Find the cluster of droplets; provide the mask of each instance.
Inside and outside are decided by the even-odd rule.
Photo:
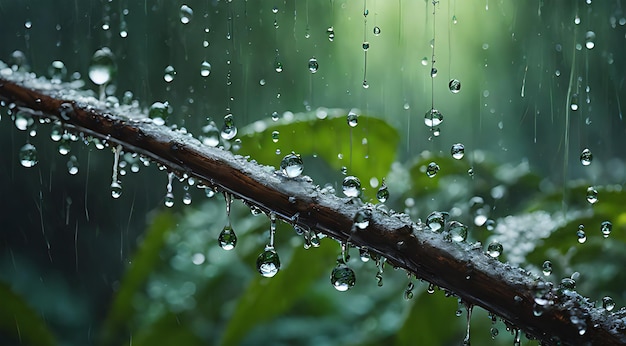
[[[450,215],[447,212],[435,211],[427,216],[426,221],[426,225],[432,232],[443,233],[444,239],[453,242],[463,242],[467,239],[468,233],[468,227],[459,221],[449,220]]]

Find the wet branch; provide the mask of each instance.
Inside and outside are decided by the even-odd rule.
[[[413,222],[404,214],[389,215],[372,207],[372,217],[368,227],[363,230],[353,227],[355,212],[364,207],[360,201],[351,201],[323,192],[306,177],[290,179],[268,167],[261,166],[224,150],[205,146],[191,136],[164,126],[159,126],[143,118],[136,118],[115,114],[102,103],[74,98],[57,90],[40,90],[27,79],[15,81],[0,77],[0,100],[13,109],[19,108],[36,116],[60,121],[65,127],[104,139],[110,144],[121,145],[127,150],[147,156],[173,170],[199,179],[207,185],[226,192],[266,212],[272,211],[286,222],[323,233],[340,241],[346,241],[387,258],[392,265],[401,267],[418,277],[452,292],[468,304],[480,306],[499,316],[508,323],[547,344],[591,344],[615,345],[626,344],[626,324],[623,313],[610,313],[603,309],[594,307],[587,299],[572,291],[556,287],[540,278],[521,269],[513,268],[486,255],[481,248],[466,244],[445,241],[441,233],[434,233]]]

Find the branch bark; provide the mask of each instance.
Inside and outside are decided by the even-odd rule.
[[[94,99],[81,99],[60,91],[72,86],[62,85],[56,87],[36,82],[32,76],[5,72],[0,78],[0,100],[13,110],[17,107],[39,117],[60,121],[65,127],[121,145],[127,150],[147,156],[171,169],[196,178],[266,212],[273,212],[286,222],[319,232],[386,257],[392,265],[401,267],[418,277],[452,292],[469,305],[478,305],[546,344],[592,344],[615,345],[626,344],[626,311],[611,313],[599,308],[577,293],[564,287],[555,287],[541,278],[518,268],[514,268],[483,253],[480,246],[446,241],[441,233],[434,233],[422,224],[416,224],[403,214],[389,215],[375,208],[368,209],[372,214],[369,226],[363,230],[356,228],[353,221],[356,212],[366,207],[359,201],[340,198],[320,190],[308,177],[288,178],[270,168],[262,166],[224,150],[205,146],[188,134],[155,124],[145,117],[133,117],[116,114]]]

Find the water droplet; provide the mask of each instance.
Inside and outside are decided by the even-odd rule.
[[[317,72],[319,68],[319,64],[316,58],[314,57],[312,57],[308,62],[308,68],[311,73],[315,73]]]
[[[34,119],[27,113],[23,111],[18,111],[15,115],[14,121],[15,127],[21,131],[25,131],[32,127],[34,123]]]
[[[578,94],[574,94],[571,96],[571,100],[570,107],[572,111],[577,111],[579,107],[578,104],[579,103]]]
[[[428,64],[428,59],[427,57],[423,57],[421,60],[421,64],[424,66],[427,66]]]
[[[275,111],[274,111],[271,116],[272,120],[274,121],[278,121],[280,117],[279,113]]]
[[[579,225],[576,235],[577,233],[578,242],[582,244],[586,242],[587,238],[584,229],[584,225]]]
[[[237,242],[237,238],[235,233],[231,226],[227,224],[220,233],[218,237],[218,241],[221,248],[225,250],[231,250],[235,248]]]
[[[407,287],[404,292],[404,298],[405,300],[409,300],[413,298],[414,294],[413,293],[414,285],[412,281],[410,281],[407,286]]]
[[[499,333],[499,330],[495,327],[491,327],[490,330],[490,334],[492,339],[495,339]]]
[[[360,181],[357,177],[353,176],[349,176],[345,177],[342,183],[342,190],[345,196],[353,198],[360,196],[361,190],[361,185]]]
[[[57,60],[52,62],[48,69],[48,73],[53,83],[55,82],[59,82],[65,78],[67,73],[67,69],[62,61]]]
[[[256,262],[259,273],[265,277],[271,277],[275,276],[278,272],[280,268],[280,260],[278,255],[272,246],[266,246],[265,250],[258,257]]]
[[[226,140],[230,140],[234,138],[237,134],[237,128],[234,124],[234,122],[233,115],[229,113],[229,114],[225,115],[224,118],[224,125],[223,125],[221,133],[221,137]]]
[[[585,44],[586,48],[590,50],[594,48],[595,47],[595,43],[594,43],[596,36],[596,34],[592,31],[587,31],[585,35],[585,39],[586,43]]]
[[[379,36],[381,33],[381,29],[377,26],[376,25],[373,29],[373,32],[375,36]]]
[[[371,258],[371,257],[368,250],[364,247],[359,249],[359,253],[361,261],[365,263],[366,262],[368,262]]]
[[[441,124],[443,120],[443,116],[440,111],[439,111],[435,109],[432,109],[425,113],[425,117],[424,119],[425,125],[432,128],[437,126]]]
[[[573,279],[569,278],[563,278],[560,283],[559,286],[560,289],[565,290],[575,290],[576,286],[576,282]]]
[[[427,293],[429,294],[433,294],[435,291],[435,285],[433,283],[429,283],[429,284],[427,288]]]
[[[167,192],[165,197],[164,200],[164,205],[169,208],[171,208],[174,204],[174,196],[172,192]]]
[[[111,184],[111,194],[112,198],[117,199],[121,196],[122,192],[122,187],[119,181],[113,181]]]
[[[433,78],[437,76],[438,72],[437,68],[433,67],[431,69],[430,76],[431,74],[431,78]]]
[[[362,47],[364,51],[367,51],[368,50],[370,46],[369,42],[365,41],[362,43]]]
[[[19,157],[21,165],[28,168],[35,166],[38,162],[37,151],[35,146],[27,142],[19,151]]]
[[[169,83],[173,81],[176,74],[176,72],[173,66],[172,65],[168,65],[164,70],[164,77],[165,82]]]
[[[184,3],[180,8],[180,12],[179,12],[181,24],[187,24],[192,20],[193,16],[193,9]]]
[[[548,276],[552,274],[552,271],[553,269],[551,261],[547,260],[543,263],[542,267],[542,271],[544,275],[544,276]]]
[[[583,166],[587,166],[590,165],[593,159],[593,155],[589,148],[584,148],[580,155],[580,161]]]
[[[71,150],[70,142],[67,138],[63,138],[59,143],[58,148],[58,152],[62,155],[68,155]]]
[[[384,203],[387,201],[389,197],[389,193],[387,185],[386,186],[385,182],[383,178],[383,182],[381,186],[378,190],[376,196],[378,200],[380,203]]]
[[[449,83],[449,89],[452,93],[456,93],[455,94],[459,92],[461,88],[461,84],[459,80],[457,79],[451,79]]]
[[[335,27],[331,26],[327,28],[327,30],[328,40],[332,42],[333,40],[334,42],[335,35],[334,28]]]
[[[78,161],[76,157],[77,156],[72,155],[67,163],[68,173],[71,175],[75,175],[78,173],[79,169]]]
[[[457,221],[452,221],[448,223],[448,225],[449,239],[455,242],[462,242],[466,240],[468,235],[468,227],[465,225]]]
[[[207,77],[210,75],[211,71],[211,64],[206,61],[204,61],[201,63],[200,72],[201,76],[203,77]]]
[[[440,169],[440,167],[434,162],[430,162],[432,163],[429,163],[426,169],[426,173],[429,178],[432,178],[436,176]]]
[[[364,89],[368,89],[369,87],[369,85],[367,81],[365,79],[362,84],[362,85]]]
[[[433,211],[427,218],[426,221],[427,226],[434,232],[441,232],[444,230],[444,226],[449,216],[450,215],[446,212]]]
[[[589,188],[588,186],[586,193],[586,197],[587,201],[591,204],[595,204],[598,200],[598,192],[594,187],[590,186]]]
[[[272,9],[272,13],[277,14],[279,11],[277,7],[273,7]]]
[[[117,70],[115,62],[115,58],[111,50],[107,47],[103,47],[95,52],[91,60],[89,68],[89,77],[91,81],[97,85],[103,85],[109,83],[113,78]]]
[[[612,311],[616,305],[614,301],[611,297],[607,296],[606,296],[602,298],[602,307],[608,311]]]
[[[372,211],[371,209],[366,207],[366,208],[359,209],[355,214],[354,219],[354,224],[357,228],[362,230],[367,228],[369,226],[371,218],[372,218]]]
[[[272,139],[272,142],[277,143],[279,140],[280,132],[275,130],[276,131],[273,131],[271,135]]]
[[[452,23],[455,24],[459,23],[458,22],[458,20],[456,16],[456,15],[453,15],[452,19]]]
[[[293,152],[285,156],[282,160],[280,166],[281,170],[285,176],[289,178],[293,178],[299,176],[303,171],[303,162],[300,156]]]
[[[186,205],[190,205],[192,202],[192,198],[190,193],[189,192],[185,192],[183,196],[182,202]],[[186,185],[185,187],[187,187]]]
[[[607,238],[610,234],[612,230],[612,223],[609,221],[603,221],[601,224],[601,231],[603,235],[604,238]]]
[[[496,241],[492,241],[488,246],[487,251],[488,255],[495,258],[499,256],[502,253],[503,249],[503,245]]]
[[[332,270],[330,278],[331,284],[339,291],[346,291],[353,287],[355,284],[356,279],[354,271],[345,264],[340,263]]]
[[[453,158],[459,160],[463,158],[464,156],[464,145],[460,143],[456,143],[458,144],[453,144],[451,148],[451,154]]]
[[[283,71],[283,66],[279,59],[278,58],[277,56],[274,63],[274,68],[277,73],[279,73]]]
[[[348,115],[347,118],[347,122],[350,127],[356,127],[358,124],[358,115],[355,113],[351,111]]]
[[[201,138],[202,138],[203,145],[204,144],[208,146],[215,147],[219,145],[220,132],[217,127],[215,123],[212,121],[201,129],[204,134]]]

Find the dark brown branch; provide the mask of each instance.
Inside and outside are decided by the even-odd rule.
[[[364,231],[353,227],[354,214],[364,206],[358,201],[351,201],[323,192],[305,177],[290,179],[281,174],[220,149],[204,146],[196,139],[167,127],[156,125],[144,118],[135,120],[124,116],[111,114],[112,110],[93,108],[97,102],[85,103],[79,100],[68,100],[66,96],[59,96],[55,90],[41,91],[27,79],[16,81],[0,77],[0,98],[11,107],[23,107],[36,115],[62,121],[64,125],[122,146],[127,149],[147,156],[173,170],[188,174],[267,212],[272,211],[286,222],[322,233],[386,257],[392,265],[401,267],[418,277],[453,292],[467,304],[478,305],[499,316],[509,323],[548,344],[594,344],[613,345],[626,344],[626,324],[621,313],[611,313],[597,307],[575,292],[553,287],[538,277],[518,268],[513,268],[484,254],[480,247],[445,241],[442,235],[413,222],[404,214],[388,215],[373,207],[371,223]],[[536,316],[536,297],[543,298],[548,302],[540,316]]]

